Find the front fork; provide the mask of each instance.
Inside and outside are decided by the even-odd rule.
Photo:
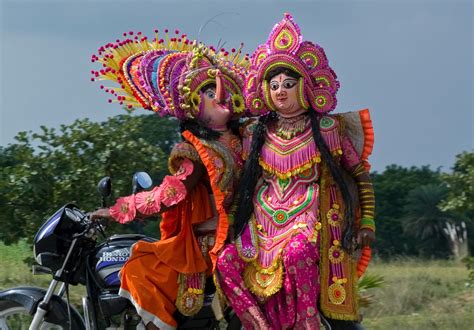
[[[29,327],[29,330],[38,330],[43,322],[46,314],[49,312],[51,299],[59,283],[62,283],[62,286],[59,293],[61,297],[65,290],[65,284],[58,281],[57,278],[61,278],[64,272],[64,270],[69,260],[77,242],[77,238],[72,241],[72,242],[62,266],[55,274],[42,301],[38,305],[38,307],[35,313],[32,321]],[[71,320],[68,321],[71,322]]]

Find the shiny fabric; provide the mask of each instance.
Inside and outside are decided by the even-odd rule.
[[[232,303],[232,307],[241,320],[245,329],[319,329],[319,318],[317,305],[319,293],[319,276],[318,269],[319,253],[317,247],[317,242],[310,242],[303,233],[292,237],[282,252],[283,265],[286,270],[282,288],[275,294],[266,300],[256,297],[246,288],[242,276],[246,264],[239,256],[235,245],[230,244],[225,247],[218,260],[218,277],[223,293]]]

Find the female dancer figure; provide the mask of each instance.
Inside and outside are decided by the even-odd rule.
[[[133,246],[131,257],[121,271],[121,285],[119,294],[131,300],[148,329],[172,329],[178,326],[172,315],[177,308],[183,315],[193,315],[199,311],[203,303],[205,280],[215,266],[218,251],[222,248],[227,237],[229,209],[242,165],[240,138],[229,129],[228,124],[233,115],[238,115],[244,111],[244,100],[242,94],[244,68],[239,65],[240,52],[224,57],[196,42],[190,42],[184,35],[179,38],[166,38],[169,42],[157,38],[151,43],[144,37],[139,40],[128,39],[114,44],[109,44],[99,50],[100,56],[93,56],[93,60],[104,63],[105,69],[93,74],[99,78],[109,79],[119,83],[122,87],[109,89],[117,98],[120,103],[130,107],[139,106],[163,115],[174,116],[180,120],[184,141],[174,146],[169,158],[169,168],[172,175],[165,177],[162,183],[151,190],[120,198],[112,208],[98,210],[91,214],[91,218],[108,218],[123,223],[161,213],[161,240],[153,243],[140,241]]]
[[[367,110],[343,115],[327,115],[336,105],[336,95],[339,85],[322,48],[302,39],[299,28],[290,15],[285,14],[284,19],[274,27],[266,43],[258,47],[251,59],[252,65],[245,84],[246,103],[251,112],[260,116],[257,124],[248,126],[244,135],[244,155],[247,159],[239,190],[238,210],[235,219],[236,242],[225,247],[218,260],[217,275],[222,291],[246,328],[298,329],[320,329],[319,309],[328,317],[341,320],[358,320],[357,299],[355,291],[357,278],[354,254],[356,242],[367,247],[374,239],[374,195],[368,172],[367,158],[372,149],[373,133]]]

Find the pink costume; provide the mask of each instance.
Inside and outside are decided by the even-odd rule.
[[[262,169],[262,174],[255,187],[253,198],[253,214],[234,244],[227,245],[218,260],[218,280],[224,294],[242,321],[245,328],[300,329],[319,329],[319,304],[326,317],[348,320],[358,320],[358,316],[355,288],[357,277],[355,260],[342,248],[344,203],[340,192],[325,163],[314,139],[312,123],[307,112],[291,118],[280,117],[268,124],[264,137],[265,141],[260,151],[259,164]],[[336,102],[335,94],[339,86],[335,75],[328,65],[323,49],[309,42],[303,42],[298,28],[289,15],[285,15],[284,20],[275,26],[266,44],[258,47],[252,58],[252,67],[246,82],[246,101],[253,114],[263,114],[274,108],[268,92],[268,81],[264,80],[268,70],[278,65],[287,67],[301,75],[299,82],[299,101],[304,109],[312,108],[320,114],[317,121],[321,135],[333,158],[339,165],[354,176],[366,171],[362,166],[371,150],[372,132],[368,111],[332,116],[325,114],[334,109]],[[373,228],[373,220],[368,214],[367,208],[357,218],[357,228]],[[254,127],[250,123],[244,133],[244,156],[248,155]],[[365,137],[356,146],[351,141],[350,134]]]

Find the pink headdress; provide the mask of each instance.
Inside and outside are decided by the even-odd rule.
[[[288,68],[301,76],[298,83],[299,103],[304,108],[312,107],[316,111],[320,113],[326,113],[334,109],[337,103],[336,94],[340,85],[334,72],[329,66],[324,50],[320,46],[309,41],[303,41],[300,30],[290,14],[285,13],[283,19],[272,30],[266,43],[258,46],[251,58],[251,67],[245,83],[245,98],[248,109],[253,115],[264,115],[275,108],[270,96],[270,90],[266,79],[270,71],[278,67]]]
[[[168,115],[179,119],[196,118],[202,105],[200,93],[202,88],[209,84],[216,83],[216,79],[220,79],[220,83],[224,87],[222,92],[229,96],[229,108],[236,114],[244,113],[245,105],[242,92],[248,58],[241,58],[241,49],[230,54],[223,49],[219,52],[187,39],[186,35],[179,36],[179,30],[175,31],[176,37],[169,38],[167,29],[165,39],[159,39],[157,29],[154,41],[150,41],[139,32],[132,40],[134,32],[124,33],[127,39],[108,44],[98,49],[99,55],[92,55],[92,62],[102,62],[103,68],[99,71],[92,71],[92,80],[110,80],[118,83],[121,87],[101,88],[114,96],[119,104],[131,109],[138,107],[154,111],[163,116]],[[108,100],[113,103],[113,98]],[[220,75],[216,77],[218,70]]]

